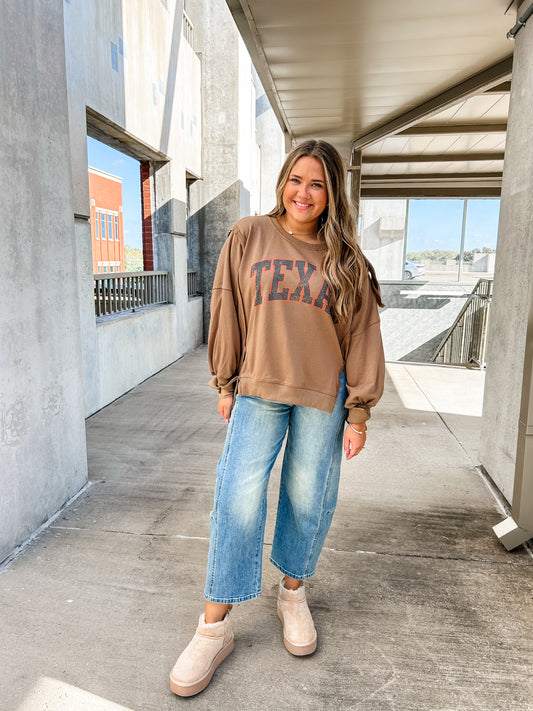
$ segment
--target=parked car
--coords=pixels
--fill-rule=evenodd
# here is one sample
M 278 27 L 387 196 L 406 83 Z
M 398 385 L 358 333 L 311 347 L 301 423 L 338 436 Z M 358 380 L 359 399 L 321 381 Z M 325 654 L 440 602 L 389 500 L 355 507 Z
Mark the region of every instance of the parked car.
M 419 264 L 412 260 L 406 259 L 404 267 L 404 279 L 408 280 L 425 274 L 425 265 Z

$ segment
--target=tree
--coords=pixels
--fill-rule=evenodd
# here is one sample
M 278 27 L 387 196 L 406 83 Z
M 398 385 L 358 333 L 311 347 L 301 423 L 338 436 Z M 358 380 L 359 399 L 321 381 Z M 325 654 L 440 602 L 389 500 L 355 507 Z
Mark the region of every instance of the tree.
M 143 263 L 143 253 L 142 249 L 136 248 L 126 245 L 125 248 L 125 269 L 127 272 L 134 271 L 143 271 L 144 266 Z

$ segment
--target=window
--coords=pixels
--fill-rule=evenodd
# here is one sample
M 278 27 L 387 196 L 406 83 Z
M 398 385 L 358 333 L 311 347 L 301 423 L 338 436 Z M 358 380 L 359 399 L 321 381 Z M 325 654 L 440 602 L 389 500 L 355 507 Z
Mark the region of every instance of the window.
M 100 213 L 100 230 L 101 238 L 102 240 L 106 240 L 106 222 L 105 215 L 104 213 Z
M 361 204 L 361 245 L 365 254 L 374 266 L 379 280 L 415 280 L 419 282 L 476 282 L 479 277 L 493 277 L 500 202 L 498 199 L 417 199 L 364 200 Z
M 99 212 L 97 209 L 95 212 L 95 231 L 96 239 L 100 241 L 100 235 L 99 228 L 100 230 Z
M 108 238 L 109 240 L 113 240 L 113 217 L 110 213 L 108 216 Z
M 494 270 L 500 203 L 499 199 L 468 199 L 467 202 L 465 218 L 465 230 L 461 281 L 476 281 L 480 278 L 493 276 Z
M 115 240 L 118 241 L 119 241 L 118 222 L 118 215 L 115 215 L 114 218 L 114 226 Z
M 465 201 L 460 199 L 409 199 L 408 204 L 408 221 L 404 270 L 403 278 L 409 280 L 417 277 L 427 281 L 459 281 L 459 258 L 461 251 L 461 241 Z

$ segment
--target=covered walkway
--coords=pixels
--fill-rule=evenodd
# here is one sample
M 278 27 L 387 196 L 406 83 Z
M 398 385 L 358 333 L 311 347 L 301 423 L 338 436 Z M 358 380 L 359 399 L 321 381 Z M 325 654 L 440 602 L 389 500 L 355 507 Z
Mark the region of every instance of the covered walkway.
M 162 711 L 188 704 L 197 709 L 357 709 L 363 711 L 525 711 L 533 708 L 530 662 L 533 649 L 533 559 L 523 546 L 508 554 L 490 529 L 504 513 L 475 467 L 484 374 L 464 369 L 389 363 L 386 393 L 371 422 L 367 448 L 354 463 L 344 464 L 339 504 L 316 577 L 307 586 L 320 640 L 316 654 L 306 659 L 292 657 L 284 650 L 274 604 L 279 574 L 266 563 L 262 598 L 235 609 L 236 647 L 207 690 L 193 700 L 179 700 L 168 691 L 168 670 L 192 633 L 200 610 L 216 464 L 227 428 L 216 412 L 216 398 L 210 388 L 204 347 L 167 368 L 88 420 L 90 486 L 18 557 L 0 570 L 0 605 L 2 612 L 0 683 L 1 708 L 10 711 Z M 272 537 L 276 487 L 272 482 L 264 561 Z

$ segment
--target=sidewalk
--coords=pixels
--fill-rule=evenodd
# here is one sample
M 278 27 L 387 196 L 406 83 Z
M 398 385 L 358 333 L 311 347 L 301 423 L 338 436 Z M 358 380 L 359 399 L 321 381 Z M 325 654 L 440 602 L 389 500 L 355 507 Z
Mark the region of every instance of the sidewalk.
M 505 516 L 475 469 L 483 374 L 472 370 L 389 363 L 386 393 L 369 424 L 367 447 L 353 463 L 344 463 L 338 508 L 315 576 L 308 584 L 308 597 L 319 635 L 319 650 L 310 658 L 294 658 L 284 650 L 275 604 L 279 573 L 266 562 L 272 537 L 279 469 L 274 472 L 270 491 L 262 598 L 234 609 L 235 650 L 216 673 L 208 690 L 190 700 L 178 699 L 168 689 L 168 671 L 194 631 L 201 608 L 216 463 L 222 449 L 226 426 L 216 411 L 216 396 L 207 385 L 206 351 L 202 348 L 167 368 L 87 421 L 91 485 L 34 543 L 0 573 L 0 711 L 164 711 L 178 708 L 256 711 L 346 709 L 366 711 L 532 711 L 531 661 L 533 650 L 533 559 L 524 548 L 508 554 L 490 529 Z

